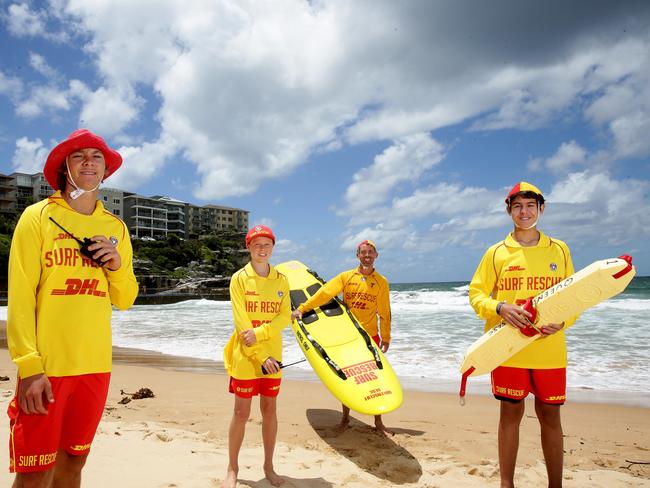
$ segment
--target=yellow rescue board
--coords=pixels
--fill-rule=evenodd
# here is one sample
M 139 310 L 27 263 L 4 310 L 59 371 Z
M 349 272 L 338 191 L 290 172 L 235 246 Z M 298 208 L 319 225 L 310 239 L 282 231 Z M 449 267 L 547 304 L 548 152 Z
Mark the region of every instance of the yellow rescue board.
M 384 414 L 398 408 L 403 400 L 402 388 L 396 375 L 385 357 L 369 335 L 362 329 L 354 317 L 341 301 L 336 298 L 327 304 L 303 315 L 303 319 L 292 323 L 294 334 L 306 358 L 323 383 L 336 398 L 351 409 L 363 414 L 374 415 Z M 323 281 L 303 264 L 297 261 L 290 261 L 275 266 L 276 270 L 288 277 L 291 293 L 292 309 L 304 302 L 322 286 Z
M 560 323 L 579 314 L 602 301 L 618 294 L 624 290 L 635 275 L 636 271 L 629 256 L 596 261 L 536 296 L 529 302 L 532 307 L 528 310 L 536 314 L 534 326 L 538 329 L 548 323 Z M 502 322 L 487 332 L 467 349 L 460 371 L 464 377 L 486 374 L 493 370 L 529 344 L 542 336 L 535 331 L 531 336 L 524 335 L 520 329 Z M 464 386 L 461 386 L 461 396 L 464 396 Z

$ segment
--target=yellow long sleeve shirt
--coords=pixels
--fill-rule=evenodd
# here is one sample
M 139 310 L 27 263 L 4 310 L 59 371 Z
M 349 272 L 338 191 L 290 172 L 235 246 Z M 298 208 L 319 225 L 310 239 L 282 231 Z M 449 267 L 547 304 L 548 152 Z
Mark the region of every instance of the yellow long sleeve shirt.
M 260 366 L 270 356 L 278 361 L 282 361 L 282 330 L 291 323 L 291 312 L 288 278 L 271 267 L 268 277 L 260 277 L 249 263 L 232 276 L 230 284 L 230 293 L 235 329 L 224 349 L 224 366 L 230 376 L 237 379 L 253 379 L 263 377 L 280 378 L 281 372 L 264 376 Z M 240 333 L 253 327 L 257 341 L 253 346 L 245 346 L 239 339 Z
M 391 337 L 391 314 L 389 294 L 389 284 L 387 279 L 375 270 L 369 275 L 364 275 L 356 268 L 341 273 L 321 287 L 317 292 L 297 308 L 304 313 L 327 303 L 334 297 L 343 292 L 343 300 L 357 319 L 362 327 L 372 336 L 380 335 L 382 343 L 390 343 Z
M 550 238 L 541 232 L 537 246 L 523 247 L 509 234 L 504 240 L 493 245 L 485 253 L 473 277 L 469 287 L 470 302 L 479 317 L 486 320 L 485 331 L 489 330 L 503 320 L 496 312 L 497 304 L 502 301 L 512 304 L 522 305 L 526 299 L 536 295 L 574 273 L 569 247 L 563 241 Z M 567 367 L 567 351 L 564 330 L 572 325 L 577 317 L 565 321 L 565 326 L 563 330 L 533 342 L 506 362 L 502 366 L 536 369 L 546 369 Z
M 21 378 L 43 373 L 49 376 L 68 376 L 111 371 L 112 353 L 111 326 L 111 304 L 121 309 L 129 308 L 137 297 L 138 287 L 132 268 L 132 249 L 128 230 L 121 220 L 105 210 L 100 201 L 91 215 L 83 215 L 72 209 L 58 191 L 49 198 L 28 207 L 18 221 L 12 239 L 9 262 L 7 340 L 11 357 L 18 367 L 18 373 Z M 121 268 L 113 271 L 98 266 L 79 252 L 80 245 L 51 221 L 50 217 L 79 239 L 96 235 L 118 238 L 117 249 L 121 258 Z

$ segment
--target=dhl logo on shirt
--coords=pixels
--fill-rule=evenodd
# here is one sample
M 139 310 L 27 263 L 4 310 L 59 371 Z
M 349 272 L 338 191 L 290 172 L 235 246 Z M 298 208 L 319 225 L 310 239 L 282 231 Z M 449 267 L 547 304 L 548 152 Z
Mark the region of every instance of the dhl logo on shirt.
M 85 280 L 71 278 L 64 281 L 67 286 L 65 289 L 53 289 L 50 295 L 85 295 L 101 297 L 105 297 L 107 292 L 96 289 L 99 284 L 99 279 L 83 279 Z
M 57 240 L 72 239 L 73 239 L 73 237 L 67 234 L 63 233 L 59 233 L 53 240 L 55 243 Z
M 525 269 L 525 267 L 518 265 L 510 265 L 505 271 L 505 272 L 516 271 L 524 271 Z

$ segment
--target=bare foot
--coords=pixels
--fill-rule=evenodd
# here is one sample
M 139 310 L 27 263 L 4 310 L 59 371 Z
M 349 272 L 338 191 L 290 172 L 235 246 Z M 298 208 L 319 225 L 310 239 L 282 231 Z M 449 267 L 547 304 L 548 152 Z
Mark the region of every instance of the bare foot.
M 386 435 L 391 435 L 391 436 L 395 435 L 395 432 L 389 429 L 385 426 L 381 420 L 375 422 L 375 430 L 380 433 Z
M 335 431 L 340 434 L 349 428 L 349 424 L 350 422 L 349 418 L 342 418 L 341 422 L 335 427 Z
M 236 488 L 237 480 L 237 472 L 231 468 L 229 467 L 225 478 L 222 484 L 222 488 Z
M 270 482 L 272 486 L 278 487 L 282 485 L 283 484 L 285 480 L 275 472 L 273 468 L 268 469 L 264 469 L 266 479 Z

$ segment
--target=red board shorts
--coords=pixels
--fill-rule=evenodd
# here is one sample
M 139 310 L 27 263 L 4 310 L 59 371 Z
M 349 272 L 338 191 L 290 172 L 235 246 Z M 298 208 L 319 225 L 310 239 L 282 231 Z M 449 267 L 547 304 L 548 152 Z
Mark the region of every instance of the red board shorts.
M 564 404 L 566 397 L 566 368 L 546 369 L 531 369 L 500 366 L 491 373 L 492 391 L 496 399 L 516 402 L 524 399 L 531 392 L 542 402 L 550 404 Z
M 280 389 L 281 378 L 259 378 L 243 380 L 230 377 L 229 386 L 229 392 L 234 394 L 239 397 L 244 398 L 251 398 L 258 395 L 273 397 L 277 397 Z
M 25 414 L 20 408 L 17 396 L 10 402 L 7 412 L 10 419 L 10 437 L 9 441 L 10 465 L 10 472 L 32 472 L 48 470 L 56 464 L 57 451 L 64 450 L 71 455 L 86 455 L 89 451 L 106 402 L 110 380 L 110 373 L 97 373 L 84 375 L 61 377 L 49 377 L 55 402 L 50 404 L 45 401 L 48 414 Z

